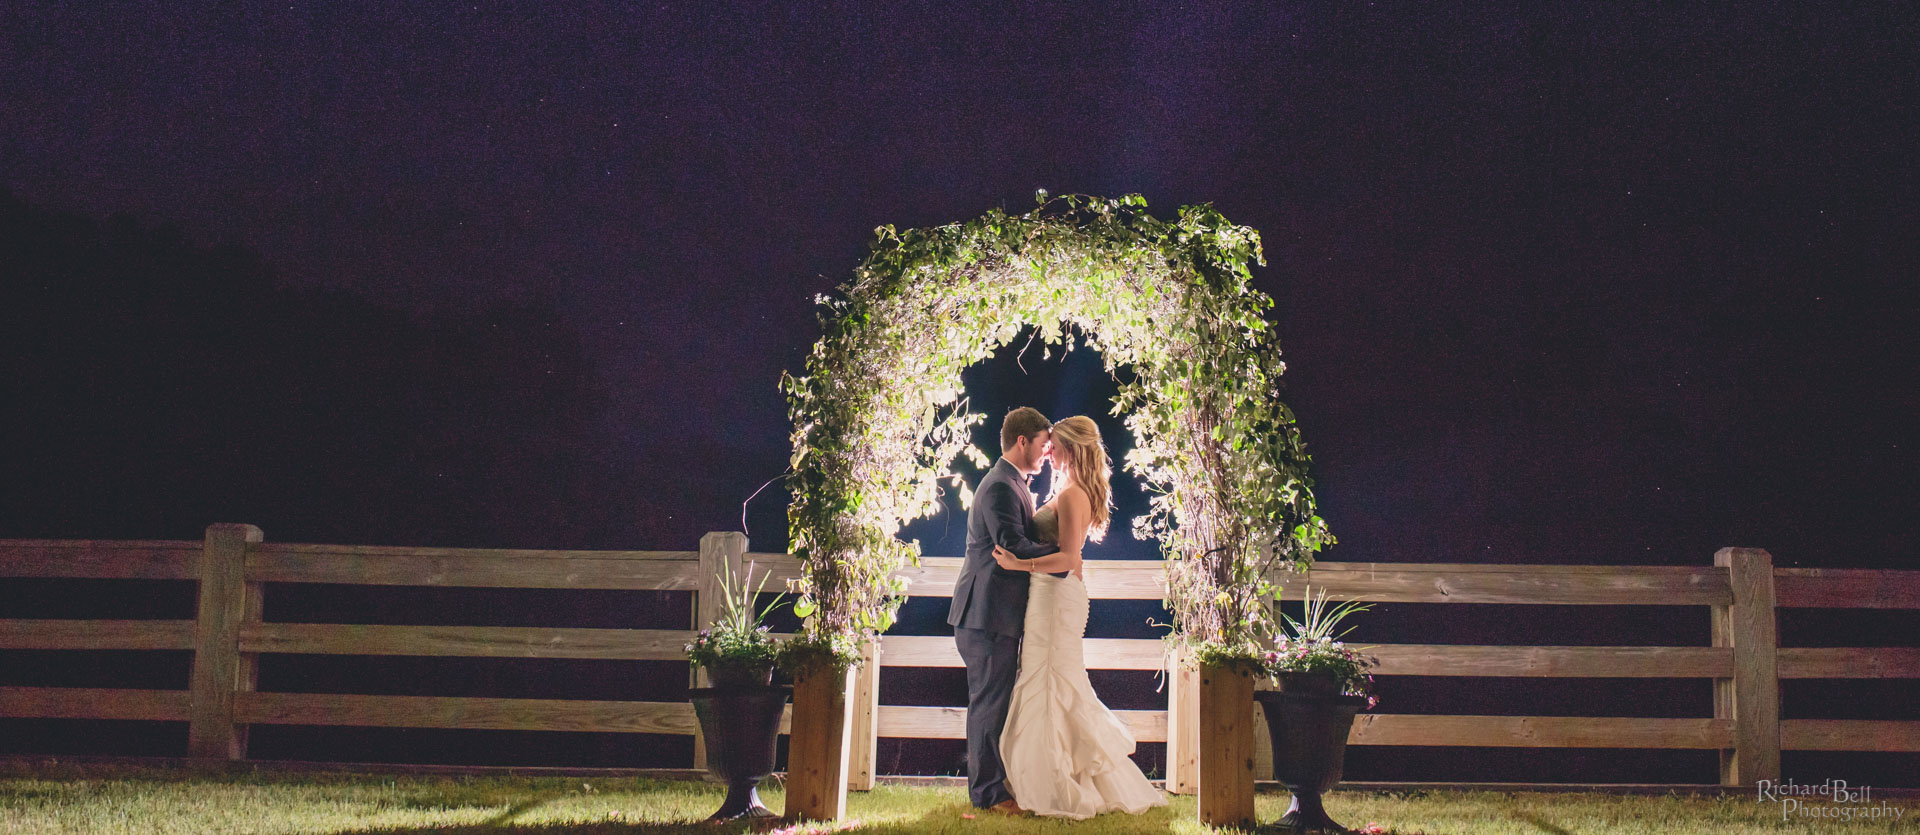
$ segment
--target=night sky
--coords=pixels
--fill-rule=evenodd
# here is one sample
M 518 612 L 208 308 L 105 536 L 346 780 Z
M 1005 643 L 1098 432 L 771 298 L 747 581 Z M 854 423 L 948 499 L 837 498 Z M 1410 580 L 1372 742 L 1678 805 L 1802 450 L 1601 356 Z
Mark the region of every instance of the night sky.
M 1289 368 L 1284 396 L 1298 412 L 1339 561 L 1708 564 L 1719 546 L 1767 547 L 1781 565 L 1909 568 L 1919 542 L 1920 176 L 1920 21 L 1909 6 L 1787 3 L 1637 12 L 1613 3 L 1530 3 L 1502 11 L 1359 3 L 966 8 L 970 4 L 842 3 L 815 10 L 731 11 L 718 4 L 539 4 L 370 11 L 339 4 L 86 4 L 0 10 L 0 186 L 33 210 L 175 228 L 193 245 L 255 252 L 279 287 L 341 293 L 407 322 L 532 310 L 557 341 L 521 340 L 525 355 L 451 354 L 443 367 L 544 362 L 576 348 L 583 390 L 545 405 L 571 429 L 510 494 L 539 512 L 477 511 L 439 492 L 404 438 L 348 477 L 317 468 L 266 491 L 264 479 L 127 501 L 62 499 L 56 515 L 23 495 L 92 495 L 23 449 L 92 447 L 100 438 L 21 418 L 0 537 L 194 538 L 211 521 L 256 522 L 271 540 L 427 545 L 690 549 L 704 531 L 738 529 L 744 499 L 786 467 L 789 430 L 776 384 L 820 335 L 813 299 L 850 277 L 877 225 L 928 226 L 1032 206 L 1034 191 L 1143 195 L 1161 216 L 1202 201 L 1263 234 L 1268 263 L 1254 279 L 1271 296 Z M 1033 403 L 1053 416 L 1106 412 L 1094 359 L 1040 360 L 1036 351 L 982 365 L 968 376 L 981 411 Z M 754 549 L 784 549 L 784 495 L 775 483 L 746 512 Z M 376 477 L 419 499 L 353 512 L 354 480 Z M 128 454 L 191 457 L 218 441 L 160 433 Z M 932 553 L 958 553 L 958 523 L 924 525 Z M 289 385 L 294 363 L 254 369 L 246 384 Z M 311 442 L 351 449 L 359 436 L 349 420 Z M 27 285 L 46 278 L 14 263 L 2 279 Z M 1911 637 L 1913 619 L 1878 621 Z M 1121 542 L 1107 556 L 1146 555 Z

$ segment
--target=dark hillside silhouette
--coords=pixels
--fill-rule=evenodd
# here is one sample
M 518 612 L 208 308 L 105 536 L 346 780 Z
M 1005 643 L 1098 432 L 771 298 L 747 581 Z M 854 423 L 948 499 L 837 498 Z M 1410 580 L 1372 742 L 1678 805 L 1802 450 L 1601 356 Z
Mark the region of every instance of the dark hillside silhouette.
M 463 315 L 405 314 L 339 291 L 288 286 L 256 255 L 241 247 L 196 245 L 176 230 L 117 215 L 105 221 L 38 208 L 0 193 L 0 450 L 7 476 L 0 484 L 0 537 L 195 538 L 208 521 L 246 521 L 261 525 L 271 538 L 409 544 L 560 547 L 581 542 L 608 521 L 593 514 L 603 503 L 573 501 L 594 454 L 604 398 L 575 335 L 546 300 Z
M 174 229 L 119 215 L 103 221 L 34 206 L 0 194 L 0 538 L 197 539 L 210 521 L 259 524 L 276 541 L 505 547 L 600 547 L 626 507 L 610 497 L 600 440 L 605 400 L 576 337 L 547 300 L 459 315 L 408 315 L 338 291 L 289 286 L 258 256 L 239 246 L 201 246 Z M 269 656 L 263 661 L 262 690 L 513 696 L 532 684 L 547 698 L 684 698 L 678 665 L 464 659 Z M 646 592 L 495 593 L 485 590 L 362 589 L 271 584 L 268 620 L 451 624 L 672 627 L 686 622 L 685 602 Z M 0 618 L 191 618 L 195 603 L 191 582 L 18 580 L 0 585 Z M 263 727 L 257 753 L 267 758 L 487 762 L 504 756 L 498 734 Z M 185 688 L 190 652 L 0 651 L 0 686 Z M 179 755 L 186 739 L 179 723 L 0 719 L 0 753 Z M 681 739 L 651 759 L 623 734 L 538 734 L 504 744 L 508 756 L 534 762 L 675 765 L 689 756 Z

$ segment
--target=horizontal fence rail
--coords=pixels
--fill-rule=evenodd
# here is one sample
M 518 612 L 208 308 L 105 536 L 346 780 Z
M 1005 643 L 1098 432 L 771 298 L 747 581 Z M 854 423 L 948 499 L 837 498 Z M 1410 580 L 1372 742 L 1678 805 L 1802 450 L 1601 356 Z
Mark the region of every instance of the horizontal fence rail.
M 427 549 L 264 544 L 250 551 L 245 562 L 249 581 L 373 585 L 697 591 L 699 587 L 699 553 L 674 551 L 594 552 Z
M 251 653 L 322 654 L 617 660 L 685 660 L 685 647 L 696 634 L 691 630 L 576 628 L 405 626 L 278 623 L 252 623 L 241 627 L 238 652 Z
M 191 756 L 210 761 L 246 758 L 246 727 L 257 724 L 693 734 L 700 733 L 689 703 L 256 692 L 258 655 L 283 654 L 684 661 L 684 644 L 717 616 L 719 599 L 713 579 L 721 569 L 769 574 L 774 588 L 800 574 L 790 554 L 748 552 L 742 533 L 709 533 L 693 551 L 565 551 L 419 548 L 266 543 L 252 525 L 214 525 L 204 541 L 0 541 L 0 576 L 199 581 L 199 614 L 195 620 L 0 620 L 0 650 L 193 650 L 191 688 L 185 691 L 0 686 L 0 717 L 185 721 Z M 1775 568 L 1765 550 L 1723 549 L 1710 567 L 1319 563 L 1303 574 L 1282 576 L 1288 599 L 1300 599 L 1307 583 L 1333 597 L 1376 602 L 1701 606 L 1708 610 L 1712 646 L 1588 646 L 1372 645 L 1377 675 L 1709 679 L 1715 683 L 1713 716 L 1674 718 L 1364 714 L 1355 722 L 1351 744 L 1376 745 L 1686 749 L 1719 751 L 1725 786 L 1778 778 L 1781 750 L 1920 752 L 1920 721 L 1784 719 L 1779 716 L 1780 680 L 1920 678 L 1920 647 L 1779 647 L 1776 612 L 1779 607 L 1920 609 L 1920 571 Z M 267 583 L 682 591 L 694 595 L 693 620 L 686 629 L 411 626 L 264 622 L 261 606 Z M 878 678 L 886 668 L 963 666 L 950 636 L 885 635 L 855 678 L 854 787 L 872 785 L 877 737 L 964 739 L 965 708 L 878 704 Z M 1090 669 L 1169 672 L 1169 709 L 1114 711 L 1141 742 L 1167 742 L 1168 788 L 1180 792 L 1194 787 L 1194 674 L 1170 663 L 1157 639 L 1090 639 L 1085 644 Z M 1085 567 L 1092 599 L 1161 600 L 1165 568 L 1156 561 L 1091 561 Z M 898 571 L 912 596 L 950 597 L 961 559 L 932 557 Z M 1266 761 L 1264 725 L 1255 716 L 1261 768 Z M 704 748 L 696 743 L 696 768 L 704 765 Z
M 204 542 L 190 541 L 0 540 L 0 576 L 94 579 L 196 580 Z

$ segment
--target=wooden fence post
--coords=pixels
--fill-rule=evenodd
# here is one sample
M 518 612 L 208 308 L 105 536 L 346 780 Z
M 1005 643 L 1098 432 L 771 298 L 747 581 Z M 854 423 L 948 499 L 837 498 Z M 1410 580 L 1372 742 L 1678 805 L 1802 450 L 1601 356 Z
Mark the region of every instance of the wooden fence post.
M 1761 549 L 1723 548 L 1715 553 L 1714 564 L 1728 569 L 1732 596 L 1731 606 L 1711 606 L 1711 629 L 1713 646 L 1733 649 L 1733 678 L 1714 680 L 1714 718 L 1733 720 L 1735 748 L 1720 751 L 1720 783 L 1729 786 L 1750 786 L 1761 780 L 1779 781 L 1781 773 L 1781 740 L 1777 659 L 1778 643 L 1773 559 L 1769 552 Z
M 725 604 L 719 580 L 724 575 L 734 582 L 741 582 L 743 558 L 747 550 L 747 538 L 743 532 L 708 532 L 700 540 L 698 590 L 695 594 L 692 628 L 697 631 L 708 628 L 719 620 Z M 702 733 L 696 723 L 693 741 L 693 769 L 700 770 L 707 769 L 707 756 Z M 690 687 L 708 687 L 706 670 L 694 667 L 690 672 Z
M 854 673 L 850 722 L 849 790 L 870 791 L 874 785 L 877 771 L 877 738 L 878 687 L 881 670 L 881 639 L 877 636 L 863 647 L 863 663 Z
M 199 583 L 195 651 L 190 680 L 189 757 L 209 764 L 246 758 L 247 728 L 235 723 L 236 693 L 253 691 L 257 683 L 257 655 L 238 653 L 239 635 L 243 623 L 261 621 L 262 606 L 261 584 L 245 582 L 245 561 L 249 544 L 263 542 L 263 531 L 251 524 L 217 524 L 207 527 L 198 572 Z
M 1272 779 L 1274 773 L 1273 751 L 1271 741 L 1271 733 L 1266 720 L 1265 711 L 1256 700 L 1251 713 L 1251 725 L 1252 755 L 1254 775 L 1256 780 Z M 1253 680 L 1253 690 L 1256 695 L 1260 692 L 1276 689 L 1265 676 L 1255 676 Z
M 1196 794 L 1199 786 L 1199 708 L 1198 701 L 1199 671 L 1192 663 L 1187 652 L 1183 650 L 1167 658 L 1167 679 L 1168 699 L 1165 788 L 1172 794 Z

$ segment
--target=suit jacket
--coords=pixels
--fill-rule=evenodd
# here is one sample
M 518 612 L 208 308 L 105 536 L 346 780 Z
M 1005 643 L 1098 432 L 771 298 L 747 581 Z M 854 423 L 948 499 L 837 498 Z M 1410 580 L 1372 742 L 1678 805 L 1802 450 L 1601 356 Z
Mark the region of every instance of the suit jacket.
M 1034 558 L 1058 552 L 1057 546 L 1034 541 L 1032 526 L 1033 504 L 1026 477 L 1002 457 L 979 483 L 969 515 L 965 559 L 954 590 L 948 621 L 951 626 L 981 629 L 994 633 L 1018 636 L 1022 634 L 1031 575 L 1023 571 L 1010 571 L 1000 568 L 991 554 L 996 543 L 1022 558 Z

